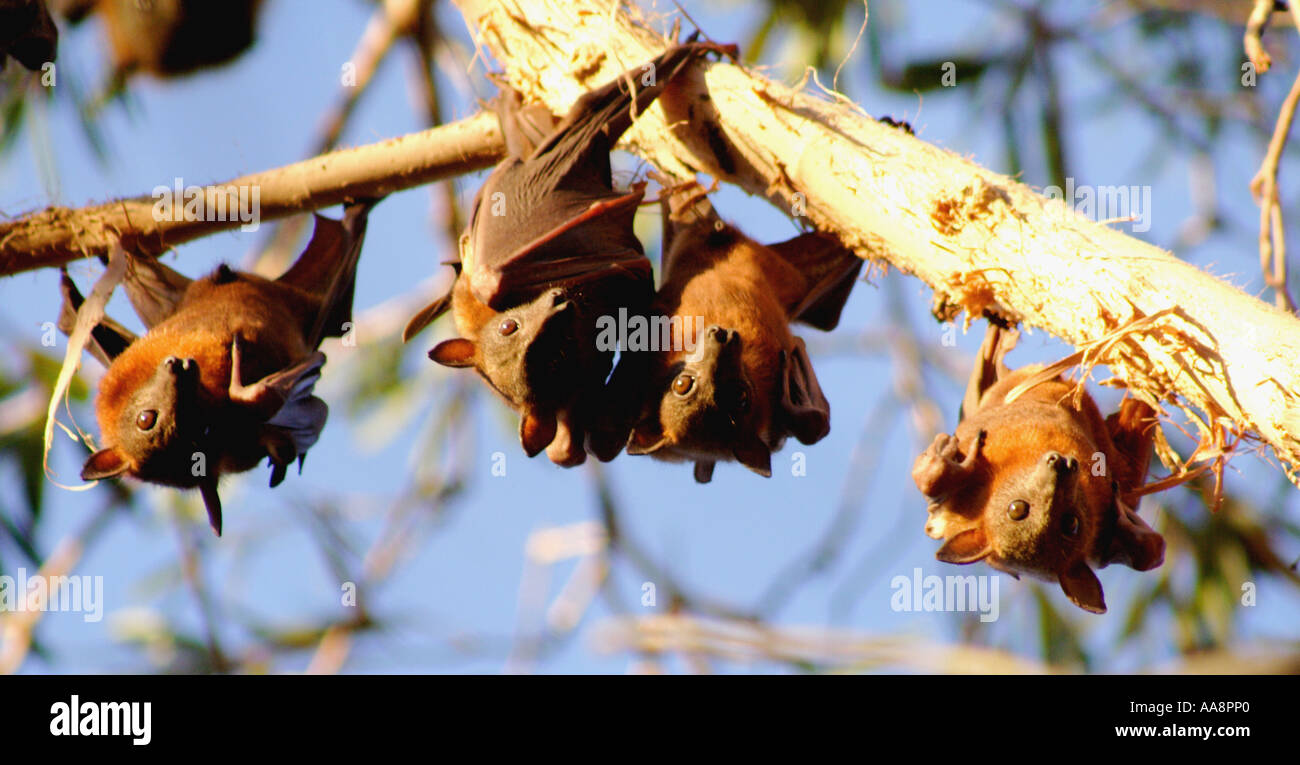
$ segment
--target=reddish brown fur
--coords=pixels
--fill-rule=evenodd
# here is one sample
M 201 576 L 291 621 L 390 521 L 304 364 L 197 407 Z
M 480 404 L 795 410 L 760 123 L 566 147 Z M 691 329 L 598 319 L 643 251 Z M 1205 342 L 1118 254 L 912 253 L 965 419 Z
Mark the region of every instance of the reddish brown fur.
M 1106 610 L 1101 586 L 1091 568 L 1118 562 L 1142 571 L 1161 565 L 1164 541 L 1134 512 L 1150 458 L 1155 424 L 1153 409 L 1136 399 L 1125 399 L 1118 412 L 1105 420 L 1090 396 L 1059 377 L 1035 384 L 1009 402 L 1006 397 L 1024 382 L 1041 375 L 1043 367 L 1034 364 L 1011 372 L 1002 365 L 1002 357 L 1014 343 L 1014 335 L 991 326 L 968 388 L 963 417 L 953 436 L 941 433 L 917 459 L 911 475 L 929 500 L 926 534 L 945 541 L 936 556 L 946 562 L 964 564 L 982 560 L 1000 570 L 1058 582 L 1075 605 L 1098 614 Z
M 242 360 L 242 383 L 249 384 L 312 352 L 303 339 L 321 306 L 319 298 L 290 286 L 242 273 L 236 281 L 217 284 L 210 277 L 190 284 L 175 313 L 131 345 L 115 360 L 101 380 L 96 408 L 105 448 L 118 445 L 119 415 L 133 393 L 153 375 L 164 359 L 170 356 L 194 359 L 199 364 L 202 406 L 225 409 L 215 416 L 229 419 L 243 416 L 229 397 L 232 340 L 236 332 L 243 338 L 246 351 Z M 220 472 L 246 470 L 264 455 L 231 454 Z M 247 445 L 256 446 L 255 438 Z
M 731 226 L 713 235 L 734 237 L 734 243 L 724 249 L 706 249 L 690 235 L 680 236 L 666 258 L 666 281 L 657 294 L 654 310 L 665 315 L 683 317 L 682 334 L 694 333 L 693 341 L 699 341 L 698 334 L 712 323 L 737 331 L 743 339 L 742 362 L 755 390 L 764 393 L 755 399 L 756 419 L 761 424 L 759 436 L 773 442 L 774 413 L 779 387 L 778 352 L 794 348 L 794 337 L 789 327 L 789 310 L 809 288 L 802 274 L 769 248 L 749 238 Z M 656 375 L 673 366 L 689 354 L 681 336 L 673 336 L 673 350 L 656 355 Z M 671 431 L 672 422 L 663 423 L 670 445 L 678 443 L 686 434 Z M 706 317 L 702 323 L 694 317 Z

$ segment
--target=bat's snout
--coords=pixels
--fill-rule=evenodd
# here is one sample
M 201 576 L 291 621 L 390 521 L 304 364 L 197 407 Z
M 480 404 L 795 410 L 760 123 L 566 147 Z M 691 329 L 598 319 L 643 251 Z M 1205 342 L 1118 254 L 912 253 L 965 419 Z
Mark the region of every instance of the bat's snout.
M 177 377 L 189 375 L 197 375 L 198 371 L 198 365 L 196 360 L 188 358 L 183 359 L 173 356 L 169 356 L 164 360 L 162 365 L 168 372 Z
M 1050 451 L 1044 456 L 1043 461 L 1045 465 L 1059 475 L 1064 476 L 1075 473 L 1078 467 L 1078 462 L 1075 458 L 1066 456 L 1054 451 Z
M 739 341 L 739 333 L 716 325 L 712 325 L 706 329 L 706 338 L 711 342 L 723 347 L 729 346 Z

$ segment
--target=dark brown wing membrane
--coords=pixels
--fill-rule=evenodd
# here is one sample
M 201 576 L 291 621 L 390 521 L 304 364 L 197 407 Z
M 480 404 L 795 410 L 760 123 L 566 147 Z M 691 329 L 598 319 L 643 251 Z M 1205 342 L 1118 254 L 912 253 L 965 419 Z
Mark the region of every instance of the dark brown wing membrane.
M 768 246 L 775 252 L 798 269 L 807 279 L 809 290 L 791 311 L 790 318 L 828 332 L 837 326 L 843 308 L 863 266 L 863 261 L 831 235 L 818 232 L 811 232 Z
M 657 58 L 582 96 L 550 135 L 526 157 L 511 156 L 498 166 L 480 191 L 471 220 L 470 255 L 467 263 L 475 296 L 497 311 L 530 298 L 541 288 L 587 280 L 592 271 L 616 270 L 633 274 L 635 278 L 650 278 L 649 264 L 632 229 L 632 217 L 641 199 L 641 187 L 624 194 L 612 189 L 609 152 L 631 123 L 634 107 L 638 113 L 649 107 L 667 83 L 697 56 L 726 49 L 711 44 L 691 43 L 674 47 Z M 512 144 L 520 148 L 530 143 L 517 116 L 521 108 L 518 97 L 506 93 L 502 100 L 505 130 L 516 134 Z
M 106 367 L 138 337 L 114 320 L 105 317 L 92 329 L 90 340 L 87 347 L 91 354 Z M 71 336 L 76 324 L 76 314 L 85 299 L 65 271 L 61 269 L 61 279 L 60 286 L 63 299 L 57 326 L 66 335 Z
M 277 281 L 320 297 L 322 306 L 315 324 L 306 339 L 310 347 L 317 347 L 324 337 L 341 337 L 350 322 L 356 270 L 363 244 L 369 212 L 380 199 L 366 199 L 347 204 L 342 220 L 337 221 L 317 215 L 311 240 L 292 266 Z

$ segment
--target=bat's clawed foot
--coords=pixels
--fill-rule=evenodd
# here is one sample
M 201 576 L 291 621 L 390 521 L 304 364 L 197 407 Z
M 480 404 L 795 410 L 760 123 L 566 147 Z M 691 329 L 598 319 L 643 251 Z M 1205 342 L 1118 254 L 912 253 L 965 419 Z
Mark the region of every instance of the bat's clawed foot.
M 973 477 L 976 461 L 986 433 L 980 430 L 975 444 L 968 454 L 962 456 L 958 437 L 945 433 L 938 434 L 928 448 L 915 461 L 911 475 L 922 493 L 934 500 L 940 500 Z

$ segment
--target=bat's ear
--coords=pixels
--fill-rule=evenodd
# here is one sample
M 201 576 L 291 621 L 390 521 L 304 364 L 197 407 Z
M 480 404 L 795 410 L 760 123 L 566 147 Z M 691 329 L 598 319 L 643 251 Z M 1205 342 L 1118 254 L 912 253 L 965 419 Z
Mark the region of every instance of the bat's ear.
M 936 558 L 941 561 L 954 564 L 969 564 L 982 560 L 990 555 L 992 550 L 982 526 L 976 526 L 960 532 L 947 540 L 936 553 Z
M 1102 551 L 1101 564 L 1120 563 L 1140 571 L 1150 570 L 1162 564 L 1165 550 L 1165 543 L 1162 536 L 1152 528 L 1131 509 L 1126 506 L 1116 497 L 1114 507 L 1117 517 L 1115 533 L 1106 549 Z
M 820 388 L 803 340 L 796 336 L 794 347 L 788 352 L 782 351 L 782 393 L 781 404 L 785 425 L 789 432 L 804 444 L 814 444 L 826 436 L 830 431 L 829 404 Z
M 656 418 L 649 418 L 636 425 L 631 431 L 626 448 L 627 453 L 631 455 L 642 455 L 654 453 L 668 444 L 668 439 L 663 430 L 661 422 Z
M 697 483 L 705 484 L 711 482 L 716 462 L 707 460 L 695 461 L 694 468 L 694 478 Z
M 413 317 L 404 328 L 402 338 L 404 343 L 408 341 L 449 309 L 452 301 L 452 291 L 448 292 L 432 302 Z
M 452 367 L 465 367 L 474 366 L 478 357 L 478 350 L 475 342 L 464 338 L 454 338 L 438 344 L 428 354 L 430 359 L 442 365 Z
M 733 454 L 738 461 L 751 470 L 765 477 L 771 477 L 771 452 L 768 446 L 755 436 L 747 439 L 736 445 L 733 449 Z
M 126 454 L 116 447 L 110 447 L 100 450 L 91 455 L 84 464 L 81 473 L 82 480 L 88 481 L 108 478 L 116 476 L 128 471 L 130 466 Z
M 533 409 L 525 412 L 520 422 L 519 435 L 521 443 L 528 457 L 533 457 L 544 449 L 555 439 L 557 430 L 557 422 L 553 414 L 545 413 L 540 414 Z
M 1107 611 L 1101 584 L 1094 573 L 1084 560 L 1079 560 L 1059 574 L 1059 581 L 1063 591 L 1074 604 L 1092 613 L 1102 614 Z
M 190 284 L 191 280 L 152 257 L 135 255 L 128 253 L 127 270 L 123 283 L 129 299 L 138 316 L 148 329 L 155 326 L 168 318 L 174 313 Z

